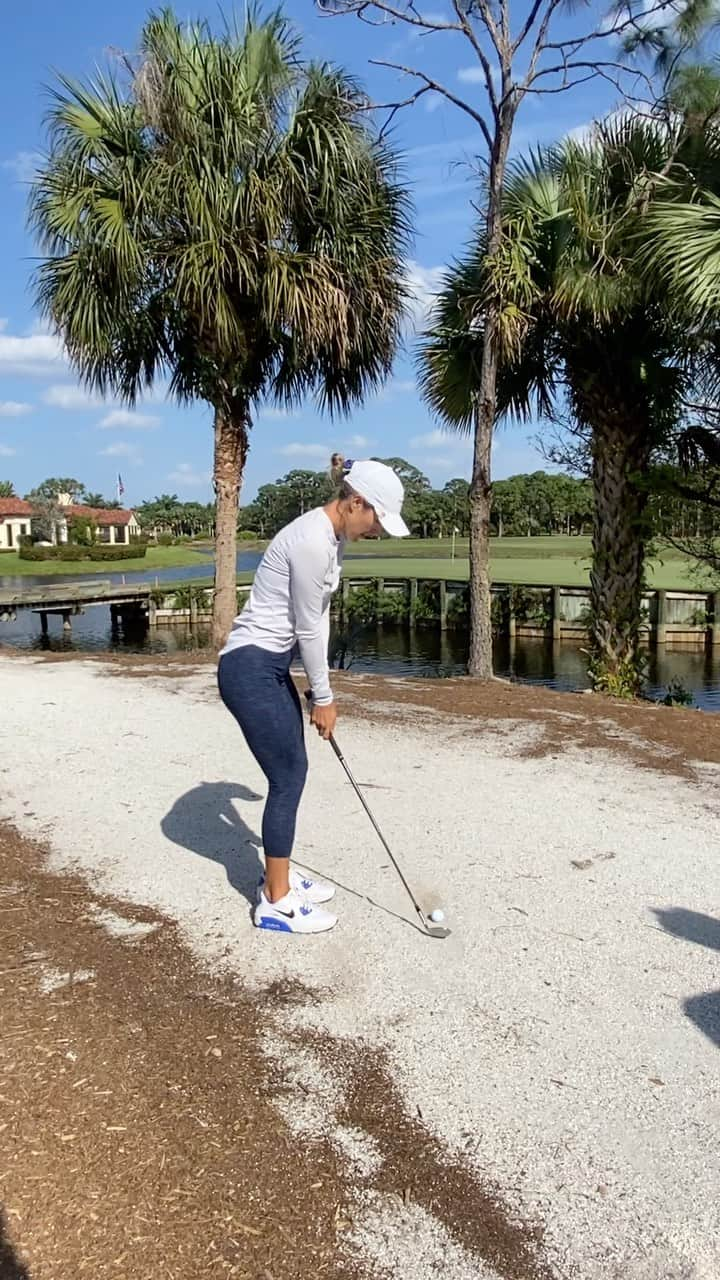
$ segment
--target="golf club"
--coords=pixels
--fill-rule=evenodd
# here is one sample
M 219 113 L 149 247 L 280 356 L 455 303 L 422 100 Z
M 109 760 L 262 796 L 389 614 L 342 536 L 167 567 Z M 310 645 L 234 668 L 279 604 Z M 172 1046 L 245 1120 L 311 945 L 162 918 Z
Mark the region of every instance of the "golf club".
M 409 897 L 422 924 L 424 932 L 429 936 L 439 939 L 447 938 L 450 934 L 450 930 L 441 926 L 429 924 L 425 913 L 417 901 L 396 859 L 388 845 L 364 797 L 359 785 L 355 779 L 334 736 L 330 735 L 329 742 L 346 775 L 372 824 L 402 883 Z M 305 696 L 310 706 L 312 701 L 311 695 L 307 691 Z

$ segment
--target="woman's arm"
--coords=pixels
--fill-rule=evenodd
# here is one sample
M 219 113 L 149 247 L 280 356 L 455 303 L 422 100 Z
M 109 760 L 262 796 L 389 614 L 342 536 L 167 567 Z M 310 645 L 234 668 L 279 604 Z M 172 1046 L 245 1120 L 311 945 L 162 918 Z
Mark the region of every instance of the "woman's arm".
M 292 549 L 289 556 L 289 579 L 290 595 L 295 621 L 295 629 L 301 657 L 311 689 L 315 706 L 328 706 L 334 701 L 329 681 L 328 646 L 329 632 L 329 619 L 324 616 L 323 607 L 329 563 L 329 552 L 326 546 L 316 547 L 304 541 Z

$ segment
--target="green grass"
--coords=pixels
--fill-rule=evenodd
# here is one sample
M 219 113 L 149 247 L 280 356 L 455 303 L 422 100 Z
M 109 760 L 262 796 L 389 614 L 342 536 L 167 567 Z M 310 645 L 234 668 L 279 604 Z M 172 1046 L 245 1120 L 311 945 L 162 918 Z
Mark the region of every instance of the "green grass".
M 528 538 L 524 537 L 491 538 L 491 545 L 494 554 L 501 554 L 503 558 L 548 556 L 554 558 L 577 557 L 590 554 L 591 540 L 585 536 L 568 537 L 558 535 Z M 349 546 L 346 552 L 346 558 L 374 556 L 381 558 L 391 558 L 450 559 L 452 555 L 452 542 L 451 538 L 435 539 L 395 539 L 383 538 L 360 541 Z M 455 541 L 455 558 L 468 558 L 469 539 L 457 537 Z
M 529 585 L 588 586 L 591 548 L 589 537 L 493 538 L 491 545 L 491 571 L 493 581 Z M 370 557 L 356 560 L 351 551 L 346 558 L 345 576 L 351 578 L 383 577 L 388 579 L 413 577 L 436 580 L 468 581 L 467 540 L 456 540 L 456 559 L 449 559 L 450 545 L 448 540 L 387 540 L 359 545 L 352 549 L 361 556 L 370 547 Z M 675 552 L 664 552 L 662 556 L 648 565 L 648 582 L 651 587 L 681 590 L 709 590 L 716 586 L 710 574 L 697 570 L 692 562 Z
M 491 539 L 491 573 L 494 581 L 529 585 L 588 586 L 591 547 L 589 537 L 547 537 Z M 364 541 L 349 547 L 346 556 L 345 576 L 353 579 L 380 577 L 402 579 L 413 577 L 432 580 L 468 581 L 468 540 L 456 538 L 456 558 L 451 560 L 451 539 L 416 539 Z M 152 570 L 161 578 L 163 569 L 197 564 L 199 553 L 195 547 L 149 548 L 145 558 L 113 562 L 65 561 L 31 562 L 20 560 L 16 553 L 0 555 L 0 575 L 20 575 L 89 574 L 100 579 L 110 573 Z M 711 590 L 718 585 L 709 573 L 698 572 L 692 563 L 678 553 L 667 551 L 648 567 L 649 586 L 681 590 Z M 252 581 L 252 573 L 238 574 L 239 584 Z M 259 546 L 240 543 L 238 550 L 257 550 Z M 212 583 L 211 571 L 208 565 L 207 585 Z
M 89 574 L 102 578 L 111 573 L 164 569 L 195 564 L 198 559 L 198 552 L 187 546 L 173 547 L 156 547 L 148 548 L 146 556 L 114 561 L 65 561 L 61 560 L 29 561 L 21 559 L 17 552 L 0 554 L 0 576 L 19 576 Z

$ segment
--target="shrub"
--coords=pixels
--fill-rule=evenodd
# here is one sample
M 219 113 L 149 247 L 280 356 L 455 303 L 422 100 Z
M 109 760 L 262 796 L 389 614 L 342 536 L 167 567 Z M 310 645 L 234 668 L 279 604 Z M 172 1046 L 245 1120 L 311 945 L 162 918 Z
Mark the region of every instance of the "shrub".
M 694 700 L 693 695 L 684 685 L 681 679 L 675 678 L 670 681 L 667 687 L 666 693 L 661 703 L 666 706 L 677 707 L 690 707 L 694 705 Z
M 97 544 L 89 548 L 89 560 L 104 561 L 144 558 L 147 550 L 147 546 L 127 544 L 114 546 L 106 544 Z
M 96 535 L 96 529 L 94 524 L 88 517 L 72 515 L 68 521 L 68 535 L 71 543 L 86 546 L 94 542 Z
M 211 603 L 208 597 L 208 588 L 197 584 L 187 583 L 181 585 L 175 590 L 173 604 L 174 609 L 189 609 L 195 602 L 204 610 L 211 608 Z
M 109 562 L 140 558 L 145 557 L 147 547 L 138 545 L 123 545 L 95 544 L 84 546 L 66 543 L 52 546 L 44 546 L 37 544 L 20 546 L 18 554 L 20 559 L 37 562 L 54 560 L 67 561 L 78 561 Z
M 422 625 L 426 623 L 431 623 L 439 619 L 440 614 L 439 593 L 439 584 L 427 582 L 420 585 L 417 597 L 412 610 L 412 620 L 417 625 Z

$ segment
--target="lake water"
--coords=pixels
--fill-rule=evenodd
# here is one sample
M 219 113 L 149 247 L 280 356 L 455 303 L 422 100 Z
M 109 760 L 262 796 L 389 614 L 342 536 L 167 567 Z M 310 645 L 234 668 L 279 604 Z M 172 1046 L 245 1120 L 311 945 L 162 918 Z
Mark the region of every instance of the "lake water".
M 455 629 L 442 634 L 437 630 L 371 626 L 356 630 L 345 659 L 346 669 L 358 672 L 440 678 L 464 673 L 467 651 L 467 632 Z M 108 608 L 90 606 L 85 614 L 74 618 L 71 637 L 64 636 L 60 618 L 49 618 L 50 633 L 46 642 L 42 640 L 38 616 L 22 610 L 14 623 L 0 622 L 0 643 L 38 652 L 45 648 L 59 650 L 168 653 L 203 648 L 209 644 L 209 629 L 200 627 L 194 635 L 187 626 L 160 627 L 143 636 L 112 636 Z M 566 643 L 557 644 L 541 639 L 520 639 L 511 644 L 508 637 L 498 637 L 494 647 L 495 672 L 500 676 L 563 690 L 579 690 L 587 687 L 586 658 L 580 647 Z M 670 651 L 661 648 L 649 655 L 648 694 L 660 699 L 674 678 L 693 694 L 697 707 L 720 712 L 720 650 L 683 649 Z M 187 569 L 176 571 L 176 578 L 187 578 Z

